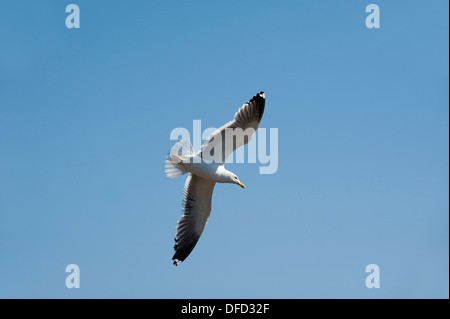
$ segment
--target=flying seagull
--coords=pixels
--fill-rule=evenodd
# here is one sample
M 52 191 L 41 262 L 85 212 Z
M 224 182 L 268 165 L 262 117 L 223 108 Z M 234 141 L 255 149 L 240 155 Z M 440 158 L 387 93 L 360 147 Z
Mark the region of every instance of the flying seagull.
M 224 167 L 225 162 L 229 155 L 241 146 L 247 144 L 258 127 L 264 112 L 265 104 L 265 94 L 261 91 L 239 109 L 232 120 L 213 132 L 202 146 L 200 152 L 195 153 L 189 141 L 183 139 L 176 143 L 172 149 L 177 146 L 181 153 L 172 151 L 166 160 L 165 173 L 170 179 L 189 173 L 185 183 L 182 202 L 182 215 L 177 224 L 175 238 L 175 253 L 173 257 L 174 265 L 178 265 L 185 260 L 192 251 L 200 237 L 210 216 L 212 195 L 216 183 L 233 183 L 245 188 L 236 175 Z

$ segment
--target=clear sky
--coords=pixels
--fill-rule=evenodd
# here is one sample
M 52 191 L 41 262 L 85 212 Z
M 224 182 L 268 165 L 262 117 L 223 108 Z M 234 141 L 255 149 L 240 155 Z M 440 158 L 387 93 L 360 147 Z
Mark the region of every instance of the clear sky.
M 0 3 L 0 297 L 57 298 L 385 298 L 449 298 L 449 32 L 448 1 L 95 1 L 77 0 L 81 13 L 80 29 L 66 29 L 65 1 L 9 1 Z M 247 188 L 227 184 L 215 186 L 212 215 L 195 250 L 179 268 L 172 265 L 173 239 L 185 177 L 171 180 L 164 175 L 164 159 L 171 147 L 170 132 L 178 126 L 192 130 L 193 119 L 201 119 L 203 128 L 223 125 L 244 102 L 263 89 L 266 93 L 266 109 L 260 127 L 279 129 L 278 171 L 272 175 L 259 175 L 259 163 L 229 164 Z M 373 2 L 380 6 L 381 29 L 366 29 L 366 6 Z M 365 285 L 367 264 L 380 266 L 380 289 L 368 289 Z M 78 264 L 81 274 L 79 289 L 66 289 L 67 264 Z

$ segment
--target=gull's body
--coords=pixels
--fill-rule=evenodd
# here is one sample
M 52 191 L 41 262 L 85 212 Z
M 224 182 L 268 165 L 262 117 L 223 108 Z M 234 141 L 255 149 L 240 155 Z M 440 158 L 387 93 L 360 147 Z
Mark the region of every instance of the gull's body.
M 178 222 L 175 237 L 175 252 L 173 258 L 175 266 L 180 264 L 192 251 L 199 239 L 210 216 L 212 195 L 216 183 L 233 183 L 245 188 L 236 175 L 226 169 L 224 165 L 227 158 L 232 152 L 242 145 L 247 144 L 258 127 L 264 111 L 265 103 L 265 92 L 260 92 L 240 108 L 235 115 L 234 119 L 212 133 L 199 153 L 195 154 L 189 141 L 183 140 L 177 142 L 183 151 L 182 155 L 172 154 L 166 159 L 166 175 L 171 178 L 180 176 L 186 173 L 190 173 L 185 182 L 182 205 L 182 215 Z M 230 141 L 227 134 L 230 130 L 237 133 L 242 139 L 237 138 Z M 240 134 L 240 130 L 248 132 Z
M 189 156 L 187 171 L 192 174 L 196 175 L 209 180 L 213 180 L 217 182 L 221 182 L 223 172 L 227 170 L 224 167 L 223 163 L 219 163 L 215 162 L 207 163 L 204 160 L 200 155 L 201 154 L 197 154 L 193 156 Z

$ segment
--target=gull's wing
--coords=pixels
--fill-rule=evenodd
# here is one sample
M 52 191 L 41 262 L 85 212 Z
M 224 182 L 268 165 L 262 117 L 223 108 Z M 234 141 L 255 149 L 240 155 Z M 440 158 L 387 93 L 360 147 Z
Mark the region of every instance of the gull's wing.
M 225 163 L 228 156 L 241 146 L 247 144 L 258 127 L 264 112 L 265 102 L 265 94 L 261 91 L 239 109 L 235 115 L 233 120 L 229 122 L 213 132 L 208 139 L 202 146 L 201 151 L 201 157 L 216 162 Z M 237 137 L 228 138 L 227 131 L 232 133 Z
M 205 179 L 199 176 L 190 174 L 186 180 L 184 188 L 182 206 L 182 215 L 177 224 L 175 238 L 175 253 L 172 259 L 174 260 L 174 264 L 178 265 L 187 258 L 195 246 L 199 239 L 209 218 L 211 210 L 211 202 L 213 190 L 215 185 L 214 181 Z

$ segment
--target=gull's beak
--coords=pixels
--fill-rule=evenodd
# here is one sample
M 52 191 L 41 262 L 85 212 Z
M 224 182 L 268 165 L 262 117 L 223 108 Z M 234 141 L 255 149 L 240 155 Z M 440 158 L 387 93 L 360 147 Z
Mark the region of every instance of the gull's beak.
M 245 185 L 240 182 L 238 182 L 238 185 L 245 189 Z

